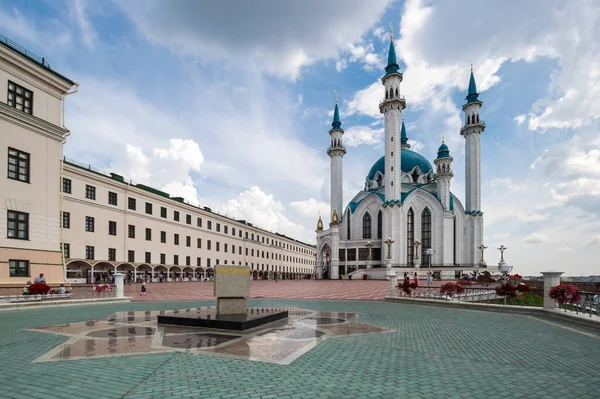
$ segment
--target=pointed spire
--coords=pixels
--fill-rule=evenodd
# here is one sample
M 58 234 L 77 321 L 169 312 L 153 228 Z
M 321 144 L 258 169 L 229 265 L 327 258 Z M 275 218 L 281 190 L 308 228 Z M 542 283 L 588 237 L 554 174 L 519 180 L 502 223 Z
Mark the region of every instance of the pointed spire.
M 323 224 L 320 213 L 319 214 L 319 218 L 317 224 L 317 230 L 322 231 L 323 229 Z
M 340 129 L 341 127 L 341 122 L 339 114 L 338 101 L 338 97 L 337 92 L 338 91 L 334 90 L 336 103 L 335 104 L 333 119 L 332 124 L 332 129 Z
M 334 211 L 332 217 L 331 224 L 336 225 L 339 223 L 339 219 L 338 217 L 337 210 L 334 209 Z
M 404 119 L 404 114 L 402 114 L 401 136 L 401 148 L 410 148 L 410 144 L 408 144 L 408 141 L 406 129 Z
M 474 76 L 472 63 L 471 66 L 471 71 L 469 84 L 468 93 L 467 98 L 466 96 L 467 103 L 478 101 L 478 95 Z
M 385 67 L 386 73 L 387 74 L 394 73 L 398 72 L 399 68 L 399 65 L 397 64 L 396 55 L 393 37 L 393 27 L 391 23 L 390 24 L 390 45 L 388 55 L 388 64 L 386 68 Z

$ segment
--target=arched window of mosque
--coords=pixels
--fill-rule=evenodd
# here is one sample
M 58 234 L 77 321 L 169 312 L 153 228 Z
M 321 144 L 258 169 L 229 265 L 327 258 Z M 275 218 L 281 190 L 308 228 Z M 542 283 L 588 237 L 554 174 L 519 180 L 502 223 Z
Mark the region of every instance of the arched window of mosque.
M 347 228 L 347 239 L 350 240 L 351 238 L 351 234 L 350 217 L 350 212 L 348 209 L 346 218 Z
M 393 173 L 394 168 L 395 167 L 391 166 L 391 170 Z
M 421 218 L 421 242 L 423 251 L 424 251 L 432 246 L 431 238 L 431 214 L 428 208 L 425 208 L 422 213 Z M 424 252 L 423 259 L 424 264 L 428 264 L 429 260 L 428 256 Z
M 369 213 L 366 213 L 363 217 L 363 239 L 370 239 L 371 237 L 371 218 Z
M 393 143 L 393 137 L 392 135 L 391 140 Z
M 380 239 L 382 238 L 382 214 L 381 209 L 378 213 L 378 219 L 377 221 L 378 225 L 378 229 L 377 238 Z
M 407 262 L 408 266 L 412 266 L 414 258 L 414 245 L 413 247 L 414 239 L 414 213 L 412 208 L 410 208 L 407 215 Z
M 391 186 L 393 186 L 393 181 L 391 181 Z
M 479 116 L 477 113 L 476 118 L 478 124 L 479 122 Z
M 416 169 L 415 169 L 412 174 L 412 178 L 414 183 L 417 183 L 418 181 L 419 174 L 418 173 Z
M 386 90 L 385 98 L 388 99 L 389 97 L 389 92 Z
M 396 88 L 395 92 L 395 96 L 398 97 L 399 93 L 398 94 L 398 89 Z

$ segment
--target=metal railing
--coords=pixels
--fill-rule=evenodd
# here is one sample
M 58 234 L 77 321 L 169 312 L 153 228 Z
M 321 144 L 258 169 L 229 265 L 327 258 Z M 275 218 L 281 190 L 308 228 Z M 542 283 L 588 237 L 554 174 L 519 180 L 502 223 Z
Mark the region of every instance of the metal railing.
M 99 292 L 95 289 L 95 285 L 80 285 L 78 286 L 67 287 L 65 293 L 60 293 L 59 289 L 53 287 L 47 294 L 34 294 L 24 293 L 24 288 L 0 288 L 0 304 L 12 304 L 30 302 L 39 302 L 63 300 L 84 299 L 104 299 L 114 297 L 116 292 L 115 287 L 111 285 L 111 289 L 106 289 Z
M 557 303 L 558 309 L 563 310 L 566 312 L 573 312 L 579 314 L 600 317 L 600 292 L 580 292 L 581 296 L 580 300 L 575 303 L 569 303 L 561 305 Z
M 45 67 L 51 70 L 50 64 L 46 61 L 44 57 L 41 57 L 33 53 L 15 42 L 0 34 L 0 42 L 3 43 L 14 50 L 31 59 Z

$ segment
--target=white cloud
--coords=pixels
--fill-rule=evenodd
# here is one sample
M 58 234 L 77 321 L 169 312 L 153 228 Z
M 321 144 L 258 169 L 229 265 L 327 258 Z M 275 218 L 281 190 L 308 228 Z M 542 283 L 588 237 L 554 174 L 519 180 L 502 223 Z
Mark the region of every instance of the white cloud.
M 352 126 L 346 130 L 343 138 L 344 144 L 349 147 L 356 147 L 363 144 L 368 145 L 377 145 L 382 143 L 384 132 L 384 128 L 377 129 L 373 129 L 367 126 L 362 126 Z
M 96 39 L 96 34 L 88 17 L 88 14 L 86 8 L 86 0 L 71 0 L 69 4 L 70 4 L 70 11 L 79 28 L 83 42 L 85 43 L 87 47 L 92 48 L 94 47 L 94 43 Z
M 416 152 L 420 152 L 425 147 L 423 143 L 419 141 L 410 139 L 408 140 L 408 144 L 410 144 L 412 150 Z
M 565 246 L 555 250 L 558 252 L 564 252 L 568 253 L 575 252 L 575 249 L 570 246 Z
M 600 246 L 600 236 L 597 236 L 587 241 L 586 245 L 591 246 Z
M 315 200 L 314 198 L 309 198 L 308 200 L 300 201 L 295 201 L 290 203 L 290 207 L 300 214 L 307 217 L 312 218 L 316 221 L 318 216 L 322 214 L 326 219 L 330 209 L 330 204 L 325 202 Z
M 523 114 L 516 116 L 514 119 L 517 123 L 519 125 L 523 124 L 525 121 L 527 116 Z
M 525 222 L 535 222 L 549 219 L 551 215 L 548 213 L 526 212 L 519 212 L 515 215 L 520 221 Z
M 497 178 L 490 181 L 489 183 L 492 189 L 499 190 L 508 190 L 514 192 L 523 190 L 527 187 L 525 184 L 521 184 L 515 183 L 511 177 L 504 178 Z
M 273 195 L 266 193 L 257 186 L 254 186 L 239 194 L 239 196 L 226 202 L 219 208 L 219 212 L 239 219 L 245 220 L 260 228 L 273 232 L 278 232 L 285 235 L 308 242 L 314 242 L 314 233 L 305 228 L 301 225 L 290 221 L 286 215 L 286 208 L 282 203 L 274 199 Z
M 546 235 L 538 233 L 532 233 L 532 234 L 522 240 L 526 243 L 531 244 L 533 244 L 544 243 L 550 241 L 550 240 Z
M 322 59 L 338 59 L 338 49 L 342 44 L 355 42 L 376 23 L 391 0 L 375 0 L 368 2 L 357 0 L 318 1 L 312 0 L 297 2 L 266 1 L 256 3 L 239 0 L 225 2 L 161 2 L 157 0 L 149 0 L 142 2 L 122 2 L 118 3 L 128 14 L 142 34 L 152 43 L 162 45 L 182 53 L 201 56 L 203 60 L 226 61 L 238 67 L 241 59 L 245 67 L 255 67 L 273 74 L 295 79 L 300 75 L 302 68 Z

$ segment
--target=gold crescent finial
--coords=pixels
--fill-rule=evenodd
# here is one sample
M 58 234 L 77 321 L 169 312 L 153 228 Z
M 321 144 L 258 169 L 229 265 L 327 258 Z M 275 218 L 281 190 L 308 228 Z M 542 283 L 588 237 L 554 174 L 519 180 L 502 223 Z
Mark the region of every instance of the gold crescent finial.
M 335 99 L 335 103 L 338 104 L 338 97 L 337 90 L 334 89 Z
M 391 22 L 389 23 L 390 31 L 390 38 L 393 42 L 394 37 L 393 32 L 393 26 Z

